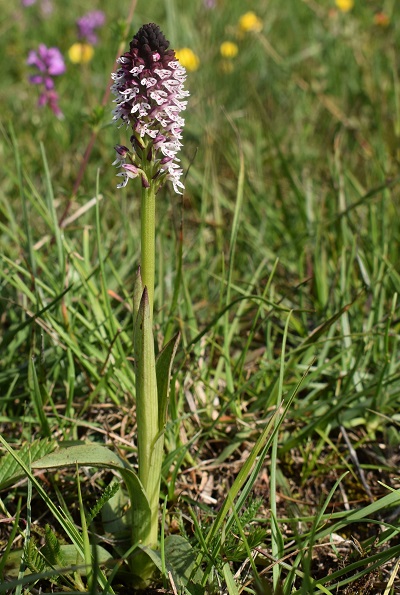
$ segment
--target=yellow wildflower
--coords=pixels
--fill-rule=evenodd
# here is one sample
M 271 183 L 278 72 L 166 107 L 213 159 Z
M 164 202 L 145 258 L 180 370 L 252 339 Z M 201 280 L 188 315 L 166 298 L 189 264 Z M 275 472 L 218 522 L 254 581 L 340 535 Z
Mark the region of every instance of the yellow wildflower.
M 238 47 L 236 43 L 228 41 L 226 41 L 222 43 L 220 47 L 220 51 L 221 55 L 225 58 L 231 59 L 235 57 L 238 53 Z
M 253 11 L 249 11 L 241 16 L 239 20 L 239 29 L 241 33 L 250 32 L 260 32 L 263 27 L 263 22 Z
M 68 55 L 71 62 L 75 64 L 82 63 L 87 63 L 93 58 L 94 52 L 92 45 L 85 43 L 75 43 L 68 49 Z
M 336 5 L 339 10 L 343 12 L 348 12 L 352 10 L 354 6 L 354 0 L 335 0 Z
M 185 47 L 174 51 L 175 55 L 181 65 L 189 71 L 194 71 L 198 69 L 200 64 L 199 57 L 189 48 Z

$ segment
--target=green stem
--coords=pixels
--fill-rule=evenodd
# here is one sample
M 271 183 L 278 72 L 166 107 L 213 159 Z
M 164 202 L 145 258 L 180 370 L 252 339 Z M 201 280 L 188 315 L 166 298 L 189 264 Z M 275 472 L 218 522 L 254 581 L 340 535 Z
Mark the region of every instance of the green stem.
M 138 475 L 147 497 L 150 509 L 148 518 L 143 518 L 139 510 L 133 515 L 133 541 L 139 540 L 142 545 L 156 548 L 158 544 L 158 524 L 160 484 L 164 437 L 159 427 L 159 409 L 153 334 L 152 330 L 155 274 L 155 186 L 150 184 L 150 188 L 142 188 L 141 209 L 141 267 L 136 280 L 134 293 L 135 321 L 134 343 L 136 378 L 136 400 L 138 455 Z M 137 553 L 132 561 L 132 568 L 135 574 L 139 574 L 144 581 L 152 575 L 154 568 L 145 554 Z M 145 173 L 151 180 L 151 171 Z
M 155 268 L 155 189 L 152 183 L 149 188 L 142 188 L 141 207 L 141 273 L 143 285 L 147 287 L 150 309 L 151 322 L 153 318 L 154 290 Z

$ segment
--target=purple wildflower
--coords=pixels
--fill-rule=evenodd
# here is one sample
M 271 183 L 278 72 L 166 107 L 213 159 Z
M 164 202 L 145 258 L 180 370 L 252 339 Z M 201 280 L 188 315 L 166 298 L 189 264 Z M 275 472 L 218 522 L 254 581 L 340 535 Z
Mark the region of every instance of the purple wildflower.
M 203 0 L 204 7 L 207 9 L 211 9 L 215 8 L 216 4 L 216 0 Z
M 59 76 L 65 72 L 65 66 L 63 57 L 59 49 L 55 47 L 51 48 L 47 48 L 44 44 L 40 44 L 37 52 L 33 50 L 30 51 L 27 61 L 27 65 L 34 66 L 43 74 L 38 74 L 30 76 L 30 81 L 34 84 L 44 84 L 47 89 L 53 89 L 54 87 L 53 76 Z
M 22 0 L 22 4 L 25 8 L 26 7 L 30 6 L 36 3 L 36 0 Z
M 133 133 L 130 139 L 132 144 L 132 152 L 128 152 L 127 148 L 119 145 L 116 147 L 117 157 L 114 164 L 122 168 L 123 182 L 117 187 L 125 187 L 130 177 L 135 177 L 131 165 L 125 163 L 126 157 L 134 164 L 136 175 L 142 175 L 142 184 L 147 188 L 149 179 L 157 180 L 158 188 L 165 179 L 172 181 L 175 192 L 180 193 L 184 186 L 180 179 L 182 174 L 176 154 L 182 145 L 180 141 L 184 120 L 179 113 L 186 108 L 187 101 L 180 101 L 190 93 L 185 90 L 183 84 L 186 78 L 186 71 L 176 58 L 174 50 L 168 49 L 169 44 L 158 26 L 153 23 L 143 25 L 130 43 L 130 50 L 117 60 L 121 67 L 112 76 L 114 83 L 111 88 L 116 97 L 115 101 L 117 105 L 113 112 L 113 119 L 127 125 Z M 148 168 L 152 164 L 150 176 L 145 175 L 140 166 Z
M 63 118 L 63 114 L 58 104 L 59 98 L 57 92 L 53 89 L 49 90 L 45 90 L 40 96 L 37 104 L 41 107 L 48 105 L 53 112 L 57 117 L 61 119 Z
M 37 51 L 31 50 L 27 60 L 28 65 L 36 67 L 40 72 L 30 76 L 29 80 L 33 84 L 43 85 L 44 89 L 39 98 L 39 106 L 49 105 L 49 106 L 57 117 L 61 117 L 62 113 L 58 105 L 58 96 L 54 89 L 54 84 L 53 77 L 61 75 L 65 72 L 65 65 L 63 57 L 59 49 L 55 47 L 51 48 L 47 48 L 44 44 L 40 44 Z
M 104 25 L 105 21 L 105 15 L 103 11 L 99 10 L 95 10 L 87 13 L 81 18 L 77 19 L 76 23 L 78 30 L 78 35 L 79 39 L 85 39 L 89 43 L 95 45 L 98 40 L 97 36 L 94 30 Z

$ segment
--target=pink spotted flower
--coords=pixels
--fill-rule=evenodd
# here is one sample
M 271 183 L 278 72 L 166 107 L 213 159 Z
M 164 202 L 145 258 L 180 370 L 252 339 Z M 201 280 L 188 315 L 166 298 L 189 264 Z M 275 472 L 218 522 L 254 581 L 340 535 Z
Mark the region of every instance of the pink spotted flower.
M 119 68 L 112 76 L 114 83 L 111 88 L 115 98 L 116 107 L 113 112 L 113 119 L 126 126 L 132 133 L 130 140 L 133 150 L 121 145 L 116 146 L 116 159 L 113 164 L 122 169 L 119 174 L 123 178 L 118 188 L 126 186 L 130 178 L 140 176 L 144 186 L 148 187 L 151 181 L 157 184 L 158 189 L 165 180 L 171 181 L 175 192 L 181 194 L 184 186 L 181 180 L 182 172 L 177 154 L 181 147 L 182 131 L 185 122 L 179 113 L 186 108 L 188 92 L 184 88 L 186 73 L 185 68 L 180 64 L 159 27 L 153 23 L 142 25 L 130 44 L 130 50 L 118 59 Z

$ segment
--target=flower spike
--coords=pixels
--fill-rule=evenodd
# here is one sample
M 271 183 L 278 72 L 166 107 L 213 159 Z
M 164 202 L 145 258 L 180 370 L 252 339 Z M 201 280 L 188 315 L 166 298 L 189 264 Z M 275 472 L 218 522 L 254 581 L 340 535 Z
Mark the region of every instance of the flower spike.
M 181 181 L 182 172 L 176 155 L 182 145 L 181 140 L 184 121 L 180 114 L 186 107 L 189 92 L 183 88 L 186 77 L 186 70 L 179 62 L 157 24 L 151 23 L 142 26 L 130 42 L 130 50 L 117 60 L 120 66 L 112 76 L 114 83 L 111 88 L 114 95 L 116 106 L 113 112 L 113 119 L 126 125 L 133 133 L 131 137 L 132 152 L 123 156 L 119 153 L 115 164 L 124 167 L 122 160 L 128 157 L 136 167 L 147 169 L 149 179 L 156 180 L 158 189 L 166 179 L 171 181 L 175 191 L 180 194 L 184 187 Z M 125 178 L 121 186 L 126 185 L 129 178 Z

